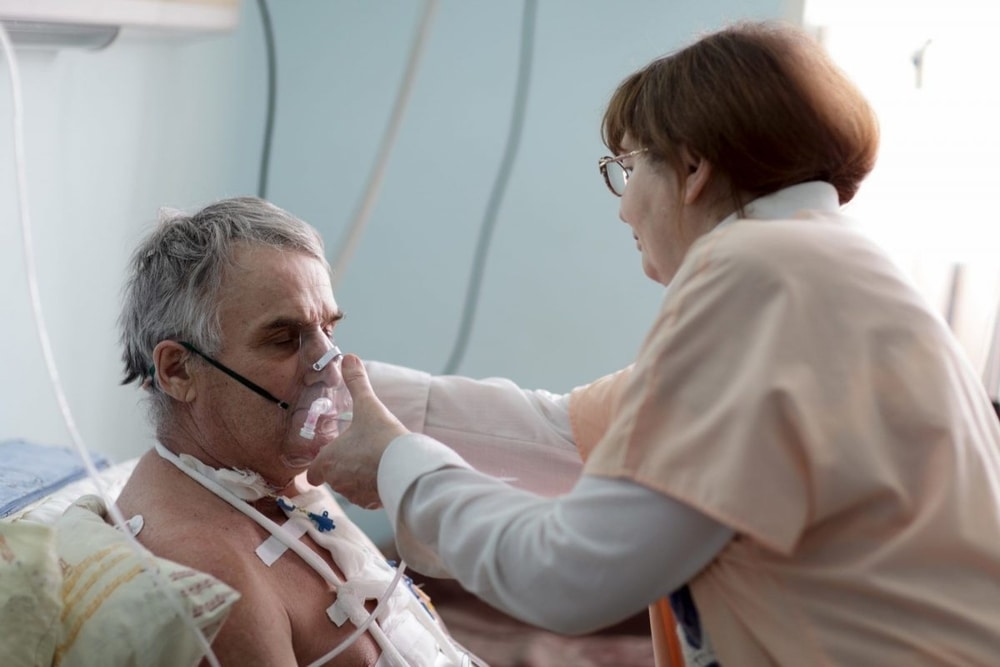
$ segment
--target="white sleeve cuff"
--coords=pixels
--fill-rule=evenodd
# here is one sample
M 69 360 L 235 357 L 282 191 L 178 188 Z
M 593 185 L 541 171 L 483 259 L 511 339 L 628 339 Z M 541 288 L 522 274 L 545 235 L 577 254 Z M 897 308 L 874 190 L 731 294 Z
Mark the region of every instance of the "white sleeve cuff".
M 472 468 L 461 456 L 445 445 L 427 436 L 417 433 L 408 433 L 395 438 L 384 452 L 378 468 L 377 483 L 380 498 L 394 525 L 397 524 L 398 510 L 409 488 L 424 474 L 446 467 Z
M 568 415 L 569 396 L 538 390 L 523 390 L 509 380 L 498 378 L 478 380 L 457 376 L 437 376 L 383 362 L 365 361 L 374 392 L 386 406 L 409 430 L 427 435 L 455 450 L 475 469 L 523 488 L 550 497 L 568 492 L 581 474 L 582 462 L 573 440 Z

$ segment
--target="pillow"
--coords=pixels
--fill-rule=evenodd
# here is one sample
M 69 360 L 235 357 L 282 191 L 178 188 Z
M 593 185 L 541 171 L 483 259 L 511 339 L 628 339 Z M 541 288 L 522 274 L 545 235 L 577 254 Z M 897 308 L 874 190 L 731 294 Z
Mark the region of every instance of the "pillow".
M 54 547 L 54 531 L 51 527 L 28 523 L 10 524 L 0 523 L 0 665 L 7 667 L 31 667 L 50 664 L 59 637 L 60 591 L 61 576 Z
M 201 644 L 177 609 L 180 605 L 211 643 L 239 596 L 235 590 L 212 576 L 152 555 L 141 547 L 142 558 L 121 531 L 106 522 L 106 508 L 99 497 L 87 495 L 74 502 L 55 523 L 56 547 L 63 575 L 61 630 L 52 665 L 66 667 L 104 665 L 195 665 L 203 655 Z M 162 576 L 155 576 L 149 569 L 153 562 Z

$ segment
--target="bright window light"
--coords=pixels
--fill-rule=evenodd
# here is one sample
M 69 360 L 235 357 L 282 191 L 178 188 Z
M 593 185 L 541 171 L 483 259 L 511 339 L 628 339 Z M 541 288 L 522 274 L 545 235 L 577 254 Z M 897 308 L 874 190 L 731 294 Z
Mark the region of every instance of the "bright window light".
M 861 88 L 878 112 L 883 138 L 877 166 L 846 211 L 857 217 L 863 229 L 893 254 L 947 318 L 973 361 L 982 369 L 996 322 L 1000 288 L 1000 81 L 1000 49 L 995 36 L 1000 33 L 1000 2 L 977 0 L 805 0 L 804 23 L 816 32 L 834 59 Z

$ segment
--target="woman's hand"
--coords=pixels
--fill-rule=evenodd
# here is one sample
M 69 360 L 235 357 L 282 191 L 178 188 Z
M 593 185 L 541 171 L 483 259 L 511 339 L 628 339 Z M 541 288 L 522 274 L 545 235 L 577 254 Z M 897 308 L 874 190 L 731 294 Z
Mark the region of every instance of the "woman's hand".
M 342 375 L 353 401 L 353 417 L 349 426 L 331 443 L 322 450 L 309 468 L 307 478 L 311 484 L 318 485 L 325 482 L 355 505 L 369 509 L 381 507 L 377 486 L 378 467 L 383 453 L 393 439 L 408 432 L 399 420 L 379 401 L 372 388 L 362 362 L 357 356 L 350 354 L 344 356 L 342 364 Z

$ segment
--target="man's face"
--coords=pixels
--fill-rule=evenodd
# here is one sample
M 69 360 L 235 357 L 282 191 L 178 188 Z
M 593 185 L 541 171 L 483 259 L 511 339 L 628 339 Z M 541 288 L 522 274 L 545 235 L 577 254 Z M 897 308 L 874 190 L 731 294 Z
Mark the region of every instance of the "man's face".
M 272 483 L 283 484 L 302 471 L 330 439 L 319 434 L 313 441 L 298 436 L 311 402 L 320 396 L 331 396 L 332 386 L 343 382 L 336 363 L 318 372 L 310 367 L 330 347 L 326 338 L 342 315 L 333 297 L 329 275 L 321 262 L 302 253 L 246 244 L 235 251 L 233 266 L 225 273 L 219 295 L 219 318 L 223 343 L 216 359 L 290 405 L 287 411 L 266 400 L 205 363 L 196 367 L 197 396 L 191 407 L 201 440 L 199 444 L 216 465 L 256 470 Z

